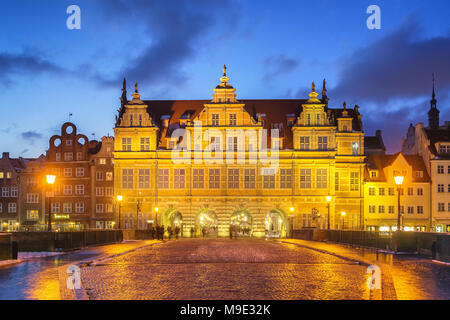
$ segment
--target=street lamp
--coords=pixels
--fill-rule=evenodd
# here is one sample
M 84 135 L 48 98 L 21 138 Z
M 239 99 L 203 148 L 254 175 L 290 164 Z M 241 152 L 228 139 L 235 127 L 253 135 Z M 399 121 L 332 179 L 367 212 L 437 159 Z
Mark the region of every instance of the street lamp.
M 345 220 L 346 212 L 344 211 L 341 212 L 342 222 L 342 231 L 344 228 L 345 224 Z
M 158 225 L 158 221 L 157 217 L 159 209 L 160 208 L 156 207 L 154 208 L 155 214 L 155 225 L 157 226 Z
M 121 229 L 121 203 L 123 199 L 123 196 L 121 195 L 117 195 L 117 200 L 119 209 L 118 216 L 118 229 Z
M 49 174 L 47 175 L 46 176 L 46 181 L 48 185 L 48 190 L 50 190 L 50 189 L 53 185 L 55 183 L 56 177 L 57 176 Z M 49 193 L 48 197 L 49 203 L 49 212 L 48 217 L 49 215 L 48 222 L 48 231 L 52 231 L 51 218 L 51 207 L 50 196 L 51 196 L 50 192 L 47 193 Z
M 328 211 L 327 226 L 328 230 L 330 230 L 330 203 L 332 199 L 332 197 L 330 196 L 326 196 L 327 205 Z
M 397 175 L 399 176 L 394 176 L 394 179 L 397 186 L 398 198 L 398 209 L 397 226 L 397 230 L 402 230 L 400 229 L 401 225 L 401 220 L 400 201 L 400 186 L 402 185 L 404 178 L 404 176 L 403 176 Z

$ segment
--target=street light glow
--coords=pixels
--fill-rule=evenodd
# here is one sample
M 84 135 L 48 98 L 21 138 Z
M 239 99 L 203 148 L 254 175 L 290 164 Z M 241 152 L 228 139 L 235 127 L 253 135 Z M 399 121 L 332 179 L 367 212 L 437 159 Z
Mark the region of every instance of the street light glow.
M 332 198 L 331 196 L 326 196 L 326 200 L 327 202 L 331 202 Z
M 117 195 L 117 201 L 121 202 L 123 200 L 123 196 L 121 195 Z
M 404 176 L 395 176 L 394 179 L 396 184 L 398 185 L 402 185 L 404 178 Z
M 46 177 L 47 183 L 51 185 L 54 184 L 56 177 L 55 175 L 46 175 Z
M 345 210 L 344 212 L 343 210 L 341 213 L 341 217 L 342 215 L 344 217 L 346 214 Z
M 157 208 L 156 206 L 154 209 L 155 212 L 158 212 L 159 210 L 158 206 Z

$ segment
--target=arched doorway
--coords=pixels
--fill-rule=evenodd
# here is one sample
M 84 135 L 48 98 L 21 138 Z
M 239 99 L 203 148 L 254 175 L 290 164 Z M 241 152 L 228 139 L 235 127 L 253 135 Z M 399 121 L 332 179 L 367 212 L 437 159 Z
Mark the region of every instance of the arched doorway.
M 251 236 L 252 232 L 253 223 L 253 219 L 251 215 L 246 211 L 242 210 L 234 212 L 231 216 L 230 221 L 231 228 L 235 230 L 232 232 L 236 232 L 238 236 Z
M 198 216 L 196 220 L 196 232 L 197 236 L 209 237 L 218 235 L 218 221 L 217 216 L 215 212 L 211 210 L 204 210 L 198 214 Z
M 177 226 L 180 230 L 180 234 L 182 237 L 183 231 L 183 217 L 181 213 L 176 209 L 168 209 L 164 214 L 161 222 L 164 226 L 166 230 L 169 225 L 174 231 Z
M 266 237 L 273 237 L 277 238 L 286 236 L 286 224 L 285 222 L 284 215 L 281 211 L 277 210 L 272 210 L 266 215 L 265 224 L 265 233 Z

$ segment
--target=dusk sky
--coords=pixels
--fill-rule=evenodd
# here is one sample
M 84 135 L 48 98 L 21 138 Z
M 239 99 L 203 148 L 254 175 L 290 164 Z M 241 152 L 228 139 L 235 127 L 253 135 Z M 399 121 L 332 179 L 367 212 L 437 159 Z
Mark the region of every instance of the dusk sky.
M 18 0 L 12 1 L 0 0 L 0 149 L 16 157 L 36 157 L 47 150 L 49 137 L 60 132 L 61 124 L 69 120 L 69 112 L 80 132 L 90 137 L 93 132 L 96 138 L 113 133 L 114 120 L 120 101 L 122 79 L 126 76 L 129 95 L 137 81 L 143 99 L 211 99 L 214 87 L 219 83 L 223 64 L 227 65 L 230 82 L 237 90 L 237 99 L 290 98 L 306 98 L 313 80 L 320 91 L 323 77 L 327 79 L 330 107 L 341 107 L 345 100 L 350 107 L 358 104 L 363 117 L 364 130 L 367 135 L 374 135 L 376 129 L 381 129 L 390 153 L 399 151 L 401 141 L 410 123 L 426 122 L 432 88 L 432 73 L 435 72 L 437 97 L 441 121 L 450 120 L 450 1 L 397 0 L 381 1 L 318 0 L 312 1 L 193 0 L 189 1 L 173 0 Z M 81 30 L 68 30 L 66 8 L 73 3 L 81 7 Z M 369 30 L 366 25 L 368 6 L 373 4 L 381 7 L 381 30 Z

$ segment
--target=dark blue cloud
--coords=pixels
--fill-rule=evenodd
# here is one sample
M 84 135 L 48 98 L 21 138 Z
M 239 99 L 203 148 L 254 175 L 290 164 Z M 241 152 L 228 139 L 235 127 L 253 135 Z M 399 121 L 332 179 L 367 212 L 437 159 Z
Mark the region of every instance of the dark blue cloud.
M 22 132 L 21 135 L 22 138 L 29 141 L 34 141 L 34 140 L 43 138 L 43 134 L 39 133 L 35 131 L 25 131 L 27 132 Z
M 265 72 L 263 76 L 263 81 L 272 81 L 275 77 L 291 72 L 296 68 L 297 68 L 300 63 L 298 59 L 290 58 L 282 54 L 276 55 L 266 58 L 263 62 Z

